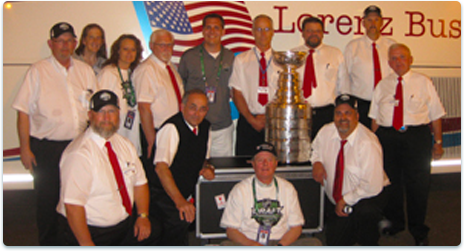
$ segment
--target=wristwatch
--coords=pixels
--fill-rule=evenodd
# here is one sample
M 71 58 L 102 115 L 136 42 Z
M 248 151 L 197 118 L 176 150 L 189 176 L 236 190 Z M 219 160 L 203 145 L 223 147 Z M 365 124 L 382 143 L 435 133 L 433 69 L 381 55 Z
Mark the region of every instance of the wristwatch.
M 140 213 L 139 215 L 138 213 L 138 217 L 143 218 L 148 218 L 148 214 L 146 213 Z
M 434 143 L 437 144 L 442 144 L 442 140 L 434 140 Z

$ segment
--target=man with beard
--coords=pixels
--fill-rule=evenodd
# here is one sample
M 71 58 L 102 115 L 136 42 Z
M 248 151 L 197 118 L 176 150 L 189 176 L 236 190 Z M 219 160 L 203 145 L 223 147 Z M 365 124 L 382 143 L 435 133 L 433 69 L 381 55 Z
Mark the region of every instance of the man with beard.
M 297 192 L 292 184 L 286 180 L 274 175 L 278 164 L 275 147 L 271 144 L 267 143 L 263 143 L 256 147 L 255 152 L 251 161 L 255 174 L 235 185 L 229 194 L 226 206 L 221 221 L 220 226 L 226 229 L 227 236 L 229 240 L 221 243 L 221 245 L 230 246 L 240 245 L 247 246 L 306 246 L 321 245 L 320 240 L 313 238 L 304 238 L 298 239 L 301 234 L 304 223 L 304 219 L 299 202 Z
M 350 79 L 349 89 L 349 93 L 358 99 L 358 110 L 360 117 L 360 122 L 367 127 L 371 129 L 371 120 L 368 115 L 373 92 L 375 87 L 382 78 L 393 72 L 388 64 L 388 49 L 395 41 L 381 35 L 381 30 L 383 23 L 382 15 L 379 7 L 371 5 L 364 10 L 364 15 L 362 20 L 362 24 L 365 29 L 365 35 L 355 39 L 348 43 L 344 53 L 347 71 Z
M 62 245 L 83 245 L 87 246 L 100 245 L 106 246 L 121 245 L 154 245 L 157 241 L 158 232 L 151 229 L 159 224 L 151 224 L 148 213 L 149 201 L 149 191 L 144 171 L 135 148 L 129 140 L 116 133 L 119 127 L 119 109 L 118 98 L 112 91 L 102 90 L 93 95 L 90 101 L 90 110 L 88 114 L 90 122 L 90 127 L 73 141 L 69 145 L 64 152 L 60 163 L 61 179 L 61 192 L 57 210 L 60 215 L 59 223 Z
M 357 100 L 351 95 L 344 94 L 337 97 L 335 101 L 334 122 L 322 127 L 312 144 L 313 150 L 311 160 L 313 164 L 313 174 L 314 180 L 322 184 L 326 193 L 325 208 L 326 236 L 327 244 L 331 246 L 363 245 L 372 246 L 378 245 L 379 235 L 378 223 L 383 219 L 382 210 L 386 202 L 384 187 L 390 183 L 383 169 L 382 149 L 376 135 L 363 125 L 358 122 L 359 118 Z
M 344 60 L 342 52 L 336 47 L 326 45 L 322 43 L 324 35 L 324 25 L 320 19 L 315 17 L 309 17 L 304 20 L 302 26 L 302 36 L 306 43 L 291 50 L 296 51 L 303 51 L 309 53 L 304 66 L 300 67 L 297 71 L 299 75 L 304 97 L 312 108 L 312 119 L 311 138 L 313 139 L 323 125 L 333 121 L 334 101 L 336 96 L 346 91 L 342 88 L 347 86 L 348 82 L 346 69 L 344 65 Z

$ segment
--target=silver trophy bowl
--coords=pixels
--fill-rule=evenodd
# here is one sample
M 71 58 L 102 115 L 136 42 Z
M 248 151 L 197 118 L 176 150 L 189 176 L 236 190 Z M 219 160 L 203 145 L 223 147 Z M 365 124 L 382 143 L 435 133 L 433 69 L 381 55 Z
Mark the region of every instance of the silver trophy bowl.
M 307 52 L 299 51 L 273 51 L 274 61 L 277 65 L 284 69 L 286 69 L 291 68 L 296 69 L 300 67 L 305 63 L 306 57 L 308 53 Z

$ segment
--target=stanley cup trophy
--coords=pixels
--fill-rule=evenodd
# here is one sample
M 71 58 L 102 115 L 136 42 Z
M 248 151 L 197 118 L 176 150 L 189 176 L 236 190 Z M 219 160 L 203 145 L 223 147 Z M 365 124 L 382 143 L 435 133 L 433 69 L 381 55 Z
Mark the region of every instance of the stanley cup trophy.
M 305 102 L 300 86 L 298 74 L 295 70 L 304 64 L 307 54 L 306 52 L 298 52 L 287 51 L 283 52 L 273 52 L 274 62 L 283 69 L 279 76 L 278 83 L 279 87 L 273 100 L 266 106 L 266 116 L 265 137 L 266 141 L 273 144 L 276 148 L 278 156 L 278 160 L 282 163 L 295 163 L 308 162 L 310 158 L 311 136 L 311 106 Z

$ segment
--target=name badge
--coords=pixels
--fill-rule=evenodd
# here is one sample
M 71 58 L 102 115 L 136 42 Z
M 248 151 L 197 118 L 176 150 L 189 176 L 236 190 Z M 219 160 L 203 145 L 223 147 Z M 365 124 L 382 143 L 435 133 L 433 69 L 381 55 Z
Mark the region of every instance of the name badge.
M 128 112 L 127 112 L 124 124 L 124 127 L 130 130 L 131 130 L 134 122 L 135 118 L 136 115 L 134 110 L 128 110 Z
M 205 93 L 207 97 L 209 103 L 215 103 L 216 99 L 216 87 L 212 86 L 206 86 L 205 89 Z
M 269 238 L 270 236 L 271 230 L 269 226 L 265 226 L 261 225 L 260 226 L 258 230 L 258 233 L 256 241 L 265 246 L 267 246 L 269 242 Z
M 268 94 L 269 90 L 268 91 L 268 87 L 264 87 L 260 86 L 258 88 L 258 93 L 261 94 Z

